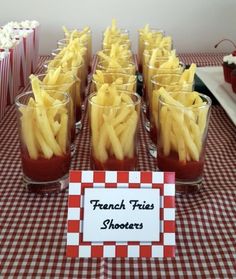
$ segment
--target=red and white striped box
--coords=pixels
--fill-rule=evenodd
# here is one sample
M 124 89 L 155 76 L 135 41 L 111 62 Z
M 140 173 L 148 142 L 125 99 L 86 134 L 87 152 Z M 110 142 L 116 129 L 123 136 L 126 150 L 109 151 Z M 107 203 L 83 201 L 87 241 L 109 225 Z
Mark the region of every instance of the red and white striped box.
M 158 257 L 163 258 L 175 256 L 175 174 L 171 172 L 154 172 L 146 171 L 136 172 L 114 171 L 70 171 L 70 181 L 68 201 L 67 241 L 67 246 L 66 253 L 67 257 L 77 257 L 82 258 L 97 257 L 147 257 L 145 258 Z M 151 189 L 160 189 L 160 241 L 144 242 L 131 241 L 125 242 L 93 242 L 83 241 L 84 199 L 85 188 L 108 188 Z
M 25 29 L 21 28 L 19 29 L 15 29 L 16 33 L 18 38 L 22 38 L 23 42 L 23 53 L 21 50 L 21 86 L 26 86 L 29 80 L 29 76 L 32 72 L 32 65 L 34 58 L 34 33 L 33 29 Z
M 33 38 L 33 53 L 32 68 L 32 72 L 34 73 L 36 69 L 38 64 L 39 54 L 39 41 L 40 29 L 40 25 L 37 26 L 32 29 L 34 33 Z
M 24 52 L 23 41 L 22 39 L 19 39 L 14 47 L 9 49 L 8 50 L 10 54 L 10 68 L 8 84 L 8 89 L 7 104 L 9 105 L 14 103 L 15 98 L 17 95 L 19 91 L 21 84 L 21 74 L 20 76 L 21 70 L 21 62 L 22 56 Z M 0 50 L 4 50 L 5 49 L 0 49 Z
M 5 53 L 2 55 L 5 57 L 0 58 L 0 121 L 3 117 L 7 106 L 7 102 L 8 84 L 10 68 L 10 54 L 8 51 L 4 52 L 5 51 L 0 51 L 1 53 Z

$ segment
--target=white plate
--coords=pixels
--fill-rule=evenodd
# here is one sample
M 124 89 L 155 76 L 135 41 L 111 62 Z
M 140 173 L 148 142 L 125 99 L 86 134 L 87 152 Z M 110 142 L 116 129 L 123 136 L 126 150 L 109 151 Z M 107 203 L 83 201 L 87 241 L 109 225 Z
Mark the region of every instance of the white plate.
M 234 93 L 232 89 L 231 84 L 225 82 L 224 79 L 223 70 L 222 66 L 220 67 L 205 67 L 197 68 L 197 72 L 196 70 L 197 75 L 208 88 L 216 98 L 222 106 L 235 125 L 236 125 L 236 93 Z

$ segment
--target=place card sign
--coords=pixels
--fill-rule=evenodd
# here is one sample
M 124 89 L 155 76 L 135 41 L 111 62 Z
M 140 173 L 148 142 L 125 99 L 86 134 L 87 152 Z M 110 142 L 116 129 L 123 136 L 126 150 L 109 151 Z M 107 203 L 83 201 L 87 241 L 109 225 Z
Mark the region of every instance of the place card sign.
M 96 171 L 70 171 L 70 181 L 68 203 L 67 244 L 67 251 L 66 253 L 68 257 L 174 257 L 175 245 L 175 182 L 174 173 L 154 172 Z

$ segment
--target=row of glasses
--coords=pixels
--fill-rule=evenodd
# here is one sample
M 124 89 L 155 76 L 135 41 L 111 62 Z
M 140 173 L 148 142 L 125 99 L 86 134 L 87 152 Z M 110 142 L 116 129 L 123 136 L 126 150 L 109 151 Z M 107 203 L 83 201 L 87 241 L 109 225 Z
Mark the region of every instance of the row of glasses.
M 174 171 L 176 174 L 176 188 L 178 193 L 192 193 L 198 191 L 202 184 L 202 180 L 206 142 L 210 112 L 211 102 L 210 98 L 204 95 L 194 91 L 194 76 L 195 72 L 194 65 L 191 65 L 191 71 L 185 69 L 185 65 L 175 58 L 175 63 L 173 63 L 173 45 L 170 37 L 166 37 L 157 29 L 151 28 L 147 24 L 144 28 L 139 30 L 138 55 L 139 70 L 143 75 L 143 110 L 146 115 L 145 127 L 150 133 L 151 143 L 148 147 L 149 154 L 157 159 L 157 168 L 162 171 Z
M 102 43 L 102 50 L 97 53 L 98 58 L 95 72 L 92 77 L 91 94 L 88 99 L 89 111 L 89 122 L 91 138 L 91 168 L 98 170 L 134 170 L 137 168 L 138 148 L 138 131 L 139 127 L 141 98 L 136 92 L 137 85 L 136 72 L 136 68 L 133 59 L 133 55 L 130 46 L 131 46 L 127 30 L 120 29 L 116 26 L 116 22 L 112 21 L 112 26 L 107 28 L 104 33 Z
M 75 134 L 75 122 L 81 120 L 81 106 L 84 95 L 89 64 L 88 57 L 88 40 L 84 46 L 79 38 L 72 38 L 64 40 L 65 45 L 61 45 L 57 50 L 52 53 L 51 60 L 45 63 L 45 74 L 36 76 L 32 75 L 31 78 L 32 92 L 27 92 L 20 95 L 16 98 L 16 102 L 18 118 L 23 174 L 23 179 L 25 187 L 28 191 L 38 193 L 45 193 L 58 192 L 64 189 L 68 186 L 68 179 L 71 157 L 73 155 Z
M 143 74 L 142 104 L 142 108 L 147 118 L 145 122 L 145 127 L 148 132 L 150 128 L 149 125 L 149 104 L 148 87 L 150 87 L 151 77 L 153 71 L 150 68 L 158 69 L 160 65 L 165 63 L 169 59 L 167 58 L 171 55 L 171 51 L 173 47 L 172 40 L 171 36 L 165 36 L 165 32 L 163 30 L 155 28 L 150 28 L 148 24 L 144 28 L 139 30 L 138 43 L 138 59 L 139 71 Z

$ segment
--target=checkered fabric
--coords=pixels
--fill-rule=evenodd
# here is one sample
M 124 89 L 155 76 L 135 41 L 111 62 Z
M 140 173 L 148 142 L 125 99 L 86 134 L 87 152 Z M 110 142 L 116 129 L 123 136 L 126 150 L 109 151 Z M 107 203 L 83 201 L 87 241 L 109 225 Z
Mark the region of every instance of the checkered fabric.
M 22 178 L 16 118 L 14 107 L 10 106 L 0 124 L 0 247 L 0 273 L 3 278 L 118 278 L 185 278 L 235 278 L 235 224 L 236 192 L 235 187 L 236 175 L 235 171 L 236 145 L 236 128 L 220 106 L 213 107 L 210 122 L 203 187 L 199 193 L 192 196 L 176 196 L 176 251 L 175 258 L 162 259 L 144 258 L 66 258 L 67 205 L 68 191 L 53 195 L 43 196 L 26 193 L 22 187 Z M 90 147 L 87 120 L 85 116 L 82 130 L 78 135 L 76 141 L 77 149 L 70 168 L 80 170 L 89 170 L 89 151 Z M 140 170 L 156 170 L 156 162 L 148 155 L 147 148 L 149 138 L 141 124 L 139 160 L 138 165 Z M 215 59 L 214 55 L 203 58 L 208 60 Z M 195 60 L 197 56 L 193 56 L 193 60 Z M 41 69 L 39 64 L 37 71 Z

